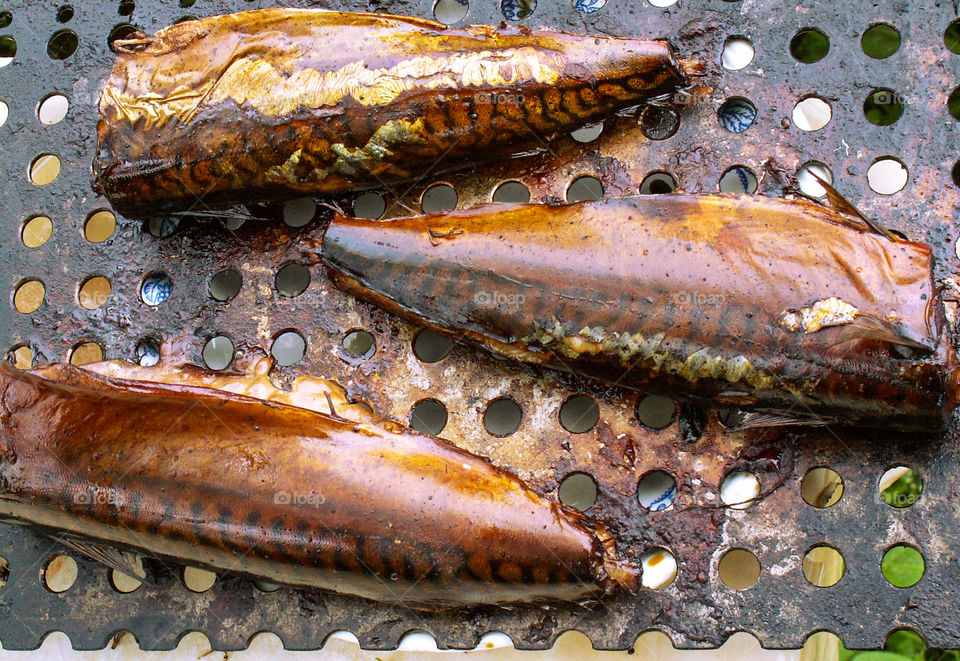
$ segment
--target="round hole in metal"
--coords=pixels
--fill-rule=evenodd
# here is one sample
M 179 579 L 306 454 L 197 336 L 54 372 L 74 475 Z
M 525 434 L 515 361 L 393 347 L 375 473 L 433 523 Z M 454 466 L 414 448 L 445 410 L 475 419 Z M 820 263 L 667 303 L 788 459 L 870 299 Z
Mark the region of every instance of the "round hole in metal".
M 602 122 L 597 123 L 584 126 L 571 132 L 571 137 L 578 142 L 583 143 L 588 143 L 597 139 L 601 134 L 604 127 Z
M 516 402 L 506 397 L 501 397 L 491 401 L 486 408 L 483 417 L 483 425 L 487 432 L 494 436 L 501 437 L 506 437 L 516 432 L 522 421 L 522 410 Z
M 38 118 L 41 123 L 45 125 L 55 125 L 64 119 L 69 109 L 69 102 L 66 96 L 59 94 L 51 94 L 44 99 L 40 104 L 37 111 Z
M 367 331 L 363 330 L 355 330 L 346 334 L 341 342 L 341 349 L 347 356 L 356 359 L 367 359 L 375 353 L 376 347 L 375 339 L 373 335 Z
M 843 481 L 837 472 L 832 469 L 824 467 L 818 467 L 809 471 L 804 477 L 800 484 L 801 497 L 808 504 L 817 508 L 829 508 L 836 504 L 842 497 L 844 485 Z
M 448 413 L 444 404 L 436 399 L 429 398 L 418 401 L 411 410 L 409 420 L 411 428 L 426 434 L 437 436 L 446 425 L 448 418 Z
M 642 181 L 639 190 L 639 194 L 668 194 L 673 192 L 677 186 L 674 176 L 668 172 L 662 171 L 655 171 L 646 175 Z
M 904 107 L 898 94 L 890 89 L 876 89 L 871 92 L 864 101 L 863 112 L 868 121 L 879 126 L 887 126 L 896 122 L 903 115 Z
M 73 30 L 63 29 L 54 33 L 48 41 L 47 50 L 48 55 L 51 59 L 58 60 L 63 60 L 74 54 L 79 44 L 79 37 Z
M 668 473 L 661 470 L 655 470 L 647 473 L 639 480 L 637 487 L 637 499 L 641 506 L 652 511 L 660 511 L 668 509 L 673 505 L 676 494 L 676 480 Z
M 602 185 L 598 178 L 588 175 L 585 175 L 575 178 L 568 187 L 566 193 L 566 198 L 568 202 L 574 202 L 594 200 L 602 198 L 604 193 Z
M 901 42 L 900 33 L 890 24 L 876 24 L 866 29 L 861 37 L 861 47 L 864 53 L 875 59 L 884 59 L 894 54 L 900 48 Z
M 530 199 L 530 191 L 523 183 L 516 181 L 507 181 L 498 185 L 493 194 L 492 198 L 494 202 L 505 203 L 527 203 Z
M 596 502 L 598 492 L 597 483 L 591 475 L 581 472 L 575 472 L 566 476 L 561 482 L 558 489 L 558 498 L 562 504 L 572 507 L 580 511 L 585 511 L 593 507 Z
M 421 196 L 421 208 L 426 214 L 441 213 L 456 208 L 458 197 L 456 190 L 448 184 L 442 183 L 438 183 L 427 188 Z
M 658 430 L 664 429 L 672 423 L 676 416 L 676 404 L 674 400 L 660 395 L 647 395 L 640 398 L 636 407 L 636 414 L 639 421 L 645 426 L 651 429 Z
M 108 279 L 102 276 L 94 276 L 85 280 L 80 287 L 78 291 L 78 304 L 83 308 L 89 310 L 93 310 L 98 308 L 105 304 L 111 293 L 111 285 Z
M 360 218 L 375 220 L 381 218 L 385 210 L 386 206 L 385 199 L 381 194 L 373 192 L 365 192 L 358 196 L 354 203 L 354 216 Z
M 559 412 L 561 425 L 568 431 L 572 433 L 584 433 L 592 429 L 599 422 L 599 407 L 597 403 L 592 397 L 582 394 L 570 396 L 562 405 Z
M 823 163 L 818 161 L 808 161 L 799 168 L 796 175 L 800 187 L 803 192 L 813 197 L 822 197 L 826 195 L 826 191 L 817 180 L 817 176 L 832 186 L 833 180 L 833 174 L 829 167 Z
M 761 565 L 756 555 L 746 549 L 736 548 L 728 551 L 721 557 L 718 566 L 719 578 L 724 585 L 733 590 L 743 590 L 751 587 L 757 583 L 760 573 Z
M 283 220 L 286 225 L 296 228 L 302 227 L 309 223 L 313 219 L 316 214 L 317 208 L 316 202 L 311 198 L 307 197 L 303 197 L 286 202 L 283 209 Z
M 728 474 L 724 479 L 720 488 L 720 495 L 721 501 L 732 509 L 745 509 L 754 504 L 760 493 L 760 482 L 756 475 L 747 471 L 735 471 Z
M 721 57 L 721 63 L 724 68 L 728 70 L 735 71 L 743 69 L 751 63 L 755 55 L 755 50 L 752 42 L 745 37 L 739 36 L 732 36 L 725 41 Z
M 17 287 L 14 294 L 14 306 L 17 311 L 24 314 L 29 314 L 35 312 L 41 306 L 44 301 L 45 293 L 45 286 L 40 280 L 26 280 Z
M 35 249 L 40 247 L 46 243 L 51 237 L 53 228 L 53 223 L 49 217 L 40 215 L 29 219 L 23 226 L 21 230 L 21 242 L 28 248 Z
M 142 281 L 140 287 L 140 297 L 143 302 L 150 306 L 158 306 L 168 299 L 172 291 L 173 282 L 169 275 L 161 271 L 154 271 L 146 275 Z
M 466 16 L 469 6 L 468 0 L 437 0 L 434 5 L 433 12 L 435 19 L 439 22 L 448 25 L 459 22 Z
M 69 361 L 72 365 L 79 366 L 95 362 L 99 362 L 103 360 L 103 354 L 102 349 L 97 343 L 90 341 L 86 341 L 78 344 L 71 349 L 69 357 Z
M 830 587 L 838 583 L 845 573 L 845 564 L 842 555 L 834 548 L 823 545 L 812 547 L 805 555 L 802 564 L 802 571 L 808 582 L 817 587 Z
M 790 42 L 789 49 L 793 58 L 800 62 L 808 64 L 814 63 L 823 59 L 829 51 L 829 40 L 826 34 L 820 30 L 813 28 L 806 28 L 797 32 Z
M 64 592 L 72 587 L 76 581 L 78 574 L 78 568 L 75 560 L 70 556 L 63 554 L 58 554 L 48 561 L 41 572 L 41 579 L 45 587 L 52 592 L 57 593 Z
M 832 117 L 832 109 L 827 101 L 819 97 L 814 96 L 810 96 L 801 100 L 795 105 L 792 115 L 793 123 L 800 129 L 804 131 L 816 131 L 825 127 L 830 121 Z
M 453 344 L 453 340 L 445 336 L 439 334 L 431 329 L 423 329 L 414 337 L 413 348 L 414 353 L 418 359 L 426 363 L 434 363 L 443 360 L 451 351 Z
M 233 360 L 235 348 L 231 339 L 222 335 L 218 335 L 208 340 L 205 344 L 202 350 L 202 357 L 204 362 L 207 367 L 213 370 L 221 370 L 227 367 Z
M 58 176 L 61 170 L 61 161 L 57 155 L 49 153 L 44 153 L 35 157 L 31 163 L 29 171 L 29 177 L 31 182 L 38 186 L 46 186 L 53 182 Z
M 869 168 L 867 174 L 868 185 L 874 192 L 885 195 L 891 195 L 900 191 L 906 186 L 909 176 L 907 168 L 898 158 L 887 156 L 877 159 Z
M 212 298 L 219 301 L 228 301 L 235 297 L 239 292 L 242 286 L 242 277 L 239 271 L 233 268 L 227 268 L 216 273 L 210 280 L 208 284 L 208 290 Z
M 896 508 L 905 508 L 914 505 L 921 497 L 924 486 L 922 478 L 915 470 L 906 466 L 901 465 L 892 467 L 883 473 L 879 480 L 878 491 L 880 497 L 886 504 Z
M 755 193 L 758 187 L 758 181 L 754 172 L 748 167 L 741 165 L 735 165 L 724 172 L 719 179 L 718 186 L 720 192 L 729 193 L 742 193 L 751 194 Z
M 898 544 L 889 548 L 884 554 L 881 561 L 881 571 L 885 579 L 892 585 L 899 588 L 906 588 L 911 587 L 920 581 L 925 572 L 925 561 L 921 552 L 912 546 L 905 544 Z
M 748 99 L 741 97 L 734 97 L 725 101 L 720 107 L 717 112 L 718 120 L 721 126 L 726 130 L 733 133 L 740 133 L 745 131 L 752 126 L 756 119 L 757 115 L 757 110 L 754 104 Z
M 309 285 L 310 281 L 310 273 L 308 268 L 298 263 L 289 263 L 280 268 L 277 273 L 275 279 L 275 286 L 277 290 L 282 296 L 291 297 L 296 297 L 303 293 Z
M 678 131 L 680 124 L 680 115 L 674 108 L 661 106 L 647 105 L 641 110 L 638 120 L 641 131 L 645 137 L 651 140 L 664 140 L 670 138 Z
M 678 573 L 678 564 L 675 556 L 670 550 L 660 547 L 645 552 L 641 557 L 642 576 L 641 583 L 646 588 L 657 590 L 667 587 L 674 582 Z

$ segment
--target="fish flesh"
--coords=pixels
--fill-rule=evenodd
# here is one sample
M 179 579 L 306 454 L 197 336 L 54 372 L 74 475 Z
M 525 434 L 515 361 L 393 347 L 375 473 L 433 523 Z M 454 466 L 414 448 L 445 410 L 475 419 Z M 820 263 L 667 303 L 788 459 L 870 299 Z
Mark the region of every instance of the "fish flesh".
M 517 26 L 452 28 L 424 19 L 375 13 L 345 13 L 313 9 L 276 8 L 249 11 L 174 24 L 150 36 L 141 34 L 116 42 L 117 60 L 100 98 L 95 188 L 107 196 L 116 211 L 129 216 L 146 216 L 310 195 L 325 195 L 416 180 L 426 174 L 470 166 L 483 159 L 508 157 L 542 149 L 547 141 L 649 99 L 674 92 L 704 68 L 698 60 L 681 60 L 667 42 L 575 34 Z
M 957 357 L 950 343 L 943 302 L 934 280 L 931 247 L 878 234 L 859 218 L 801 198 L 671 193 L 552 206 L 532 204 L 490 205 L 450 213 L 373 221 L 335 215 L 324 235 L 308 238 L 303 249 L 327 263 L 333 281 L 347 291 L 407 319 L 506 356 L 591 377 L 623 387 L 751 412 L 753 424 L 830 424 L 932 431 L 940 429 L 958 402 Z
M 595 599 L 610 591 L 637 589 L 640 567 L 617 556 L 614 540 L 603 526 L 577 511 L 539 496 L 515 476 L 445 441 L 415 432 L 349 403 L 342 388 L 330 382 L 302 377 L 288 391 L 272 386 L 263 363 L 248 375 L 214 375 L 196 368 L 144 367 L 109 361 L 79 368 L 58 363 L 28 372 L 0 364 L 0 520 L 29 525 L 76 550 L 132 576 L 131 554 L 140 554 L 300 587 L 325 589 L 366 598 L 430 608 L 450 606 Z

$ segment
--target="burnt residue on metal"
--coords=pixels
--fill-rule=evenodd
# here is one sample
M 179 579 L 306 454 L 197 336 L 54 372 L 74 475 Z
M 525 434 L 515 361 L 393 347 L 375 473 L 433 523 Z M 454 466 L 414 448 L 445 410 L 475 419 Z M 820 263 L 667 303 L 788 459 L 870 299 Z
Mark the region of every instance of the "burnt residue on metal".
M 141 222 L 120 218 L 114 236 L 99 245 L 83 240 L 85 217 L 108 204 L 90 190 L 98 93 L 114 61 L 106 37 L 120 19 L 108 6 L 77 6 L 68 27 L 79 35 L 79 50 L 64 61 L 48 58 L 45 41 L 62 26 L 49 5 L 18 0 L 6 6 L 14 21 L 0 33 L 17 39 L 17 56 L 0 71 L 0 91 L 11 112 L 0 134 L 8 185 L 0 251 L 0 276 L 9 306 L 0 316 L 3 349 L 29 343 L 42 359 L 62 359 L 81 340 L 97 341 L 108 358 L 132 358 L 141 337 L 177 342 L 189 360 L 202 365 L 201 348 L 213 334 L 227 334 L 238 347 L 268 348 L 279 333 L 295 328 L 308 342 L 303 361 L 277 370 L 283 379 L 306 373 L 335 379 L 382 414 L 405 422 L 414 403 L 428 396 L 444 402 L 450 415 L 442 436 L 515 472 L 540 493 L 552 494 L 567 472 L 586 471 L 598 481 L 599 498 L 590 514 L 606 521 L 630 558 L 658 545 L 668 547 L 680 561 L 678 579 L 667 588 L 597 605 L 426 614 L 413 621 L 407 609 L 325 594 L 309 609 L 292 589 L 263 594 L 247 580 L 220 580 L 205 594 L 189 593 L 171 567 L 150 567 L 155 582 L 126 595 L 112 591 L 104 568 L 81 559 L 77 584 L 58 595 L 42 588 L 36 571 L 55 549 L 45 540 L 12 527 L 0 526 L 0 554 L 10 562 L 10 578 L 0 593 L 0 639 L 6 649 L 35 648 L 49 630 L 65 631 L 76 648 L 102 648 L 120 628 L 132 632 L 143 648 L 173 648 L 184 631 L 202 630 L 216 649 L 239 649 L 258 631 L 274 630 L 289 649 L 317 648 L 334 629 L 352 630 L 365 647 L 392 648 L 411 629 L 427 630 L 442 647 L 473 647 L 486 631 L 503 631 L 521 648 L 548 648 L 563 630 L 578 628 L 599 648 L 628 649 L 642 630 L 663 629 L 679 647 L 715 647 L 734 631 L 749 630 L 767 647 L 799 647 L 812 630 L 833 630 L 849 648 L 878 648 L 891 630 L 907 626 L 922 633 L 931 647 L 960 647 L 960 624 L 947 616 L 960 598 L 958 517 L 960 446 L 956 424 L 940 439 L 845 431 L 728 433 L 711 410 L 695 435 L 684 415 L 660 432 L 644 427 L 634 414 L 638 395 L 534 367 L 520 367 L 457 344 L 440 363 L 420 363 L 411 351 L 417 329 L 336 292 L 319 267 L 310 267 L 311 283 L 300 297 L 283 297 L 274 289 L 275 272 L 286 263 L 301 260 L 297 237 L 323 228 L 323 213 L 301 231 L 282 224 L 280 207 L 256 209 L 265 219 L 230 230 L 211 220 L 186 222 L 165 239 L 152 237 Z M 456 187 L 460 208 L 489 200 L 499 182 L 518 179 L 528 187 L 533 201 L 564 200 L 569 183 L 583 174 L 600 178 L 607 196 L 634 194 L 650 171 L 668 171 L 685 191 L 715 191 L 721 174 L 734 164 L 748 167 L 767 185 L 762 163 L 772 157 L 791 172 L 810 159 L 829 165 L 838 190 L 872 219 L 932 245 L 938 281 L 957 279 L 957 188 L 951 181 L 959 125 L 947 113 L 946 97 L 960 82 L 960 57 L 945 49 L 942 32 L 957 17 L 952 2 L 903 3 L 896 0 L 850 4 L 804 1 L 789 8 L 774 0 L 681 2 L 667 9 L 610 0 L 598 13 L 580 14 L 567 3 L 540 4 L 526 25 L 645 38 L 668 37 L 682 56 L 700 56 L 715 64 L 695 105 L 679 107 L 680 128 L 665 140 L 648 139 L 633 114 L 609 120 L 598 140 L 585 144 L 562 138 L 543 154 L 398 188 L 387 196 L 387 216 L 417 211 L 424 188 L 441 180 Z M 880 569 L 881 554 L 893 543 L 911 543 L 925 555 L 926 574 L 915 587 L 900 590 L 884 582 Z M 882 471 L 900 463 L 916 469 L 924 480 L 924 494 L 914 506 L 896 510 L 876 495 Z M 802 559 L 808 548 L 825 542 L 842 552 L 848 571 L 833 588 L 815 588 L 802 577 Z M 735 546 L 753 551 L 763 566 L 758 584 L 741 592 L 730 591 L 717 579 L 718 558 Z M 840 502 L 825 511 L 810 507 L 800 498 L 800 479 L 817 465 L 836 469 L 846 486 Z M 765 497 L 746 511 L 720 507 L 719 486 L 725 474 L 743 466 L 757 471 Z M 648 512 L 635 499 L 637 480 L 650 470 L 664 470 L 675 477 L 679 491 L 672 510 Z M 558 409 L 572 393 L 586 393 L 598 400 L 601 423 L 585 434 L 571 434 L 560 425 Z M 863 117 L 863 100 L 874 87 L 890 86 L 906 100 L 904 114 L 893 126 L 876 127 Z M 877 195 L 867 187 L 867 168 L 884 155 L 898 158 L 910 169 L 907 187 L 892 196 Z M 489 400 L 512 396 L 525 414 L 517 432 L 503 439 L 485 433 L 481 418 Z M 893 24 L 901 33 L 901 50 L 886 60 L 871 60 L 860 50 L 860 34 L 876 21 Z M 829 36 L 830 51 L 822 61 L 806 65 L 791 59 L 788 44 L 798 29 L 817 27 Z M 803 132 L 790 119 L 795 103 L 813 93 L 832 105 L 831 123 L 817 132 Z M 754 125 L 738 135 L 721 128 L 715 111 L 728 97 L 746 97 L 759 111 Z M 149 34 L 183 16 L 176 3 L 140 1 L 131 21 Z M 742 35 L 752 40 L 758 53 L 742 71 L 726 72 L 718 63 L 725 39 Z M 96 273 L 110 278 L 113 293 L 103 306 L 90 312 L 76 305 L 78 283 Z M 317 6 L 353 11 L 383 8 L 402 14 L 431 17 L 432 2 L 322 2 Z M 32 252 L 17 241 L 21 222 L 40 212 L 54 219 L 54 237 Z M 30 316 L 12 311 L 12 291 L 28 277 L 45 283 L 46 303 Z M 173 278 L 172 296 L 154 309 L 139 302 L 140 279 L 158 269 Z M 62 159 L 62 172 L 50 186 L 36 187 L 25 176 L 33 156 L 51 151 Z M 344 334 L 362 328 L 376 336 L 376 350 L 369 359 L 347 362 L 338 347 Z M 214 300 L 206 290 L 211 275 L 230 266 L 244 277 L 240 293 L 228 303 Z M 36 120 L 36 104 L 53 91 L 68 95 L 72 107 L 65 121 L 46 127 Z M 189 10 L 197 16 L 251 8 L 245 0 L 205 0 Z M 465 22 L 496 24 L 502 19 L 496 3 L 471 2 Z M 347 211 L 353 199 L 336 200 Z

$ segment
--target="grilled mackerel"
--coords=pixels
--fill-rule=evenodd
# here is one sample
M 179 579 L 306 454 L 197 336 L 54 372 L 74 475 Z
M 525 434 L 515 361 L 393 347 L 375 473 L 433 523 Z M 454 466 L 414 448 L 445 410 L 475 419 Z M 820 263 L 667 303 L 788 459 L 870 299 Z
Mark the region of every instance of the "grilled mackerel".
M 95 187 L 124 215 L 141 216 L 314 194 L 329 194 L 414 180 L 428 173 L 468 166 L 482 159 L 508 157 L 541 148 L 545 141 L 682 86 L 699 64 L 680 61 L 668 43 L 512 27 L 470 26 L 457 29 L 414 17 L 283 8 L 250 11 L 178 23 L 149 36 L 141 34 L 115 43 L 118 58 L 100 99 Z
M 147 369 L 116 363 L 89 365 L 100 374 L 60 364 L 25 373 L 3 364 L 0 371 L 0 519 L 33 526 L 74 549 L 132 575 L 130 553 L 138 553 L 302 587 L 326 589 L 377 600 L 431 607 L 594 598 L 616 588 L 636 589 L 639 568 L 617 557 L 613 540 L 602 527 L 573 510 L 538 496 L 516 477 L 444 441 L 413 432 L 347 403 L 342 388 L 319 380 L 300 379 L 292 391 L 277 390 L 261 373 L 247 377 L 217 376 L 198 370 Z
M 854 217 L 803 199 L 675 194 L 595 201 L 554 207 L 543 205 L 492 205 L 441 215 L 418 216 L 381 222 L 336 216 L 321 241 L 315 238 L 305 249 L 321 256 L 341 288 L 401 316 L 504 355 L 573 372 L 629 388 L 754 412 L 753 424 L 831 423 L 930 431 L 940 429 L 957 403 L 957 357 L 949 341 L 942 300 L 933 278 L 930 247 L 881 235 Z

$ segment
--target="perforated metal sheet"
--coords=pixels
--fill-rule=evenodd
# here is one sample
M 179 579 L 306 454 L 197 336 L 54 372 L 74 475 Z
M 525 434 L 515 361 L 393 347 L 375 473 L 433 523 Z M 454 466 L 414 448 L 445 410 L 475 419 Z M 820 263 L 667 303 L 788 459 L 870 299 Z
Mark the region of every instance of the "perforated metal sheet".
M 366 648 L 391 648 L 411 628 L 428 631 L 442 647 L 473 647 L 486 631 L 505 631 L 520 648 L 546 648 L 566 629 L 579 629 L 599 648 L 628 648 L 643 630 L 662 629 L 681 647 L 713 647 L 737 629 L 753 632 L 766 647 L 799 647 L 815 629 L 836 632 L 850 648 L 878 647 L 896 627 L 914 627 L 934 647 L 960 647 L 960 476 L 956 426 L 940 440 L 834 430 L 725 434 L 712 411 L 700 439 L 685 438 L 678 421 L 659 433 L 641 426 L 633 410 L 638 395 L 510 363 L 459 345 L 440 363 L 421 363 L 410 349 L 416 329 L 335 291 L 316 265 L 307 292 L 290 299 L 277 294 L 273 277 L 283 264 L 304 259 L 296 247 L 299 235 L 322 228 L 322 216 L 300 230 L 282 224 L 280 207 L 260 210 L 267 220 L 249 221 L 233 232 L 215 221 L 185 222 L 170 236 L 155 239 L 140 222 L 121 218 L 111 239 L 94 245 L 83 238 L 84 220 L 109 205 L 90 190 L 98 91 L 113 61 L 106 37 L 114 26 L 128 21 L 150 33 L 183 17 L 231 12 L 269 4 L 242 0 L 199 0 L 187 10 L 170 1 L 138 0 L 130 18 L 118 15 L 118 3 L 84 1 L 67 24 L 57 23 L 57 4 L 7 0 L 12 23 L 0 31 L 18 43 L 13 63 L 0 69 L 0 94 L 11 114 L 0 130 L 4 192 L 0 254 L 0 285 L 9 298 L 0 316 L 0 345 L 32 347 L 37 361 L 67 359 L 72 347 L 87 340 L 99 344 L 107 358 L 134 359 L 136 342 L 145 337 L 177 342 L 187 360 L 200 364 L 203 344 L 221 332 L 241 349 L 269 346 L 279 333 L 294 328 L 308 340 L 305 359 L 278 371 L 285 377 L 310 373 L 335 378 L 385 416 L 407 421 L 412 404 L 425 397 L 438 398 L 450 412 L 442 435 L 520 474 L 541 492 L 551 493 L 570 471 L 588 472 L 600 485 L 594 515 L 610 522 L 626 554 L 637 557 L 649 547 L 668 547 L 679 561 L 679 576 L 669 587 L 588 607 L 483 609 L 428 614 L 329 594 L 309 597 L 289 589 L 264 594 L 243 578 L 223 577 L 205 594 L 190 593 L 176 575 L 158 568 L 158 583 L 123 595 L 111 589 L 105 569 L 80 558 L 77 584 L 59 595 L 42 588 L 38 572 L 56 547 L 22 529 L 0 526 L 0 553 L 10 564 L 9 581 L 0 591 L 0 639 L 5 649 L 34 648 L 50 630 L 65 630 L 76 648 L 102 648 L 119 629 L 132 632 L 143 648 L 172 648 L 185 631 L 202 630 L 216 649 L 241 649 L 255 632 L 273 630 L 289 648 L 317 648 L 332 630 L 351 630 Z M 947 112 L 947 96 L 960 82 L 960 57 L 945 48 L 943 32 L 957 16 L 956 1 L 812 2 L 684 0 L 665 10 L 641 0 L 610 0 L 597 12 L 583 15 L 568 3 L 542 1 L 525 24 L 604 34 L 670 38 L 683 53 L 714 61 L 710 92 L 683 110 L 679 132 L 665 141 L 648 141 L 632 116 L 609 122 L 599 139 L 583 146 L 567 138 L 544 155 L 442 178 L 458 190 L 460 207 L 489 199 L 498 182 L 518 178 L 530 188 L 533 201 L 562 199 L 568 183 L 581 174 L 597 176 L 609 196 L 635 193 L 648 171 L 668 170 L 685 190 L 714 190 L 723 171 L 739 163 L 762 175 L 762 162 L 772 157 L 790 171 L 812 158 L 830 166 L 838 188 L 867 215 L 935 247 L 939 279 L 955 278 L 958 188 L 950 179 L 957 153 L 958 123 Z M 923 551 L 927 572 L 916 586 L 902 590 L 886 583 L 879 568 L 883 550 L 902 541 Z M 882 471 L 901 462 L 917 470 L 926 484 L 920 501 L 905 510 L 887 506 L 876 493 Z M 844 497 L 830 509 L 814 509 L 800 500 L 799 481 L 814 466 L 830 466 L 844 478 Z M 833 588 L 814 588 L 800 568 L 806 550 L 825 542 L 845 557 L 846 576 Z M 726 472 L 739 468 L 754 471 L 768 495 L 747 510 L 720 508 L 718 486 Z M 718 559 L 733 546 L 755 552 L 763 568 L 756 586 L 736 593 L 718 580 Z M 635 499 L 637 479 L 654 468 L 670 472 L 679 490 L 673 510 L 649 513 Z M 574 392 L 587 392 L 600 403 L 600 422 L 588 433 L 570 434 L 559 424 L 559 405 Z M 878 157 L 898 157 L 910 171 L 906 188 L 890 196 L 875 195 L 867 186 L 866 170 Z M 504 439 L 485 433 L 481 418 L 489 400 L 511 396 L 524 410 L 519 430 Z M 861 107 L 870 90 L 891 87 L 905 100 L 905 114 L 890 127 L 867 123 Z M 860 49 L 860 34 L 874 22 L 889 22 L 902 34 L 900 51 L 885 60 L 870 60 Z M 817 27 L 829 36 L 830 53 L 816 64 L 799 64 L 789 56 L 789 39 L 803 27 Z M 832 105 L 832 120 L 818 132 L 802 132 L 790 121 L 793 105 L 813 93 Z M 748 98 L 759 112 L 754 126 L 736 135 L 719 127 L 716 109 L 734 95 Z M 752 39 L 757 55 L 747 68 L 731 73 L 718 66 L 723 42 L 735 34 Z M 346 1 L 315 6 L 432 16 L 431 2 Z M 362 327 L 376 336 L 376 353 L 365 361 L 347 361 L 337 347 L 345 332 Z M 222 304 L 208 294 L 208 279 L 225 266 L 239 269 L 244 281 L 237 298 Z M 103 306 L 91 311 L 78 306 L 77 287 L 91 274 L 108 277 L 113 290 Z M 141 278 L 160 270 L 173 278 L 172 296 L 154 309 L 137 296 Z M 34 213 L 53 218 L 53 239 L 34 251 L 19 242 L 20 227 Z M 16 285 L 33 277 L 45 283 L 45 301 L 36 313 L 19 314 L 12 304 Z M 26 174 L 34 155 L 57 153 L 64 167 L 52 185 L 34 186 Z M 67 95 L 71 108 L 64 122 L 45 127 L 37 120 L 37 104 L 52 91 Z M 47 39 L 63 28 L 79 35 L 78 51 L 62 61 L 47 56 Z M 388 215 L 404 213 L 396 197 L 415 210 L 430 179 L 388 194 Z M 493 0 L 472 0 L 464 22 L 495 23 L 503 18 Z

